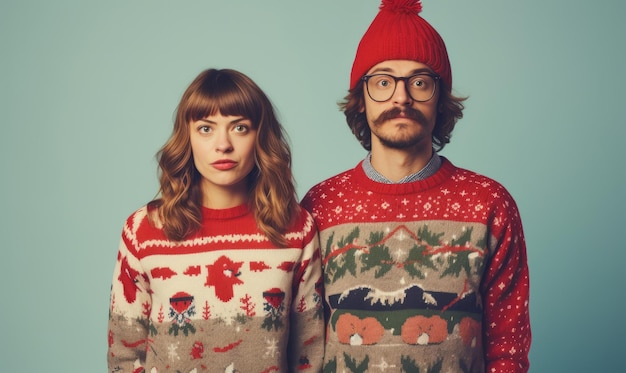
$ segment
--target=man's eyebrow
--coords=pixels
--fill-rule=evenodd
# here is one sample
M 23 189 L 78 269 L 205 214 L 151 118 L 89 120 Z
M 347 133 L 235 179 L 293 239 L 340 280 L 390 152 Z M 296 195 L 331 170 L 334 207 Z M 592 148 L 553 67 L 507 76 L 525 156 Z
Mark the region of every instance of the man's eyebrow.
M 367 75 L 377 74 L 375 73 L 392 73 L 393 69 L 392 68 L 384 67 L 380 67 L 375 69 Z M 427 68 L 420 68 L 412 70 L 409 74 L 409 75 L 413 75 L 421 73 L 434 73 L 431 69 Z
M 391 68 L 381 67 L 375 69 L 369 73 L 367 74 L 369 75 L 377 73 L 386 72 L 388 73 L 394 71 Z

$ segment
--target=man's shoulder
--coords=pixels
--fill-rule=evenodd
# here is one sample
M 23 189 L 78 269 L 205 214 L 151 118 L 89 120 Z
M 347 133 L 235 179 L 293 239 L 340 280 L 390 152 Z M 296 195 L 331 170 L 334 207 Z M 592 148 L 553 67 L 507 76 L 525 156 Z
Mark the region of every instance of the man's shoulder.
M 330 188 L 334 188 L 338 186 L 343 186 L 351 181 L 354 176 L 355 168 L 352 168 L 341 172 L 324 180 L 319 182 L 309 189 L 306 195 L 319 193 Z
M 478 195 L 485 195 L 498 196 L 507 199 L 512 200 L 513 198 L 505 186 L 497 180 L 480 172 L 456 166 L 453 166 L 454 168 L 452 179 L 459 188 L 467 188 L 474 191 L 478 197 Z
M 324 200 L 327 195 L 334 190 L 340 189 L 349 188 L 355 176 L 355 172 L 358 167 L 358 164 L 355 168 L 348 169 L 317 183 L 308 190 L 301 202 L 301 206 L 307 210 L 313 212 L 313 207 L 317 205 Z

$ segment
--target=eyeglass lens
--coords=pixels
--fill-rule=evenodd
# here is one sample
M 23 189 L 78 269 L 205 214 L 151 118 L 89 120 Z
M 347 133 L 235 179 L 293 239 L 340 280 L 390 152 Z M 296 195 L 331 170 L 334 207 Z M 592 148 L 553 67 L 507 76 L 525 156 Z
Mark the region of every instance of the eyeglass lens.
M 422 102 L 427 101 L 432 97 L 435 91 L 436 83 L 435 78 L 430 75 L 424 74 L 418 74 L 407 77 L 396 77 L 386 74 L 376 74 L 368 76 L 367 82 L 367 89 L 371 99 L 375 101 L 381 102 L 389 100 L 393 95 L 397 86 L 397 81 L 400 80 L 404 81 L 406 90 L 413 100 Z

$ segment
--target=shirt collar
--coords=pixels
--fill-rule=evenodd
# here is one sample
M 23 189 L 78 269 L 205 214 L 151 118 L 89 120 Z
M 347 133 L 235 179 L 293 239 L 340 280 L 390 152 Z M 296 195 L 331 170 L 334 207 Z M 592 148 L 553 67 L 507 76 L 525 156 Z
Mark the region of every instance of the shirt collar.
M 394 184 L 407 183 L 425 179 L 431 176 L 437 172 L 441 166 L 442 162 L 441 158 L 433 149 L 433 155 L 425 167 L 415 173 L 406 176 L 397 182 L 393 182 L 382 175 L 374 169 L 371 163 L 371 152 L 367 155 L 362 164 L 363 169 L 368 178 L 377 182 L 389 184 Z

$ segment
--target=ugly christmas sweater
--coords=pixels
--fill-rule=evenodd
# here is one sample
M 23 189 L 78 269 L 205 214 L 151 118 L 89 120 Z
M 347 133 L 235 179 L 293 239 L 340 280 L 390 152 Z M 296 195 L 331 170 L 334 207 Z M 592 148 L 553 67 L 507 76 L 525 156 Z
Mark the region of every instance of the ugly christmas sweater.
M 520 217 L 515 202 L 505 188 L 493 180 L 470 171 L 458 168 L 442 156 L 442 166 L 435 174 L 423 180 L 400 184 L 384 184 L 368 179 L 361 164 L 312 187 L 301 204 L 312 213 L 319 229 L 324 271 L 325 301 L 328 311 L 324 372 L 503 372 L 527 372 L 531 335 L 528 310 L 529 282 L 525 244 Z
M 203 209 L 203 226 L 199 232 L 181 242 L 168 241 L 160 227 L 153 226 L 148 220 L 148 214 L 156 214 L 144 206 L 128 218 L 124 227 L 113 277 L 108 334 L 108 366 L 110 372 L 318 372 L 322 364 L 324 336 L 321 265 L 317 231 L 309 213 L 302 209 L 297 221 L 285 236 L 289 242 L 288 248 L 276 248 L 258 228 L 253 215 L 246 205 L 221 210 Z

